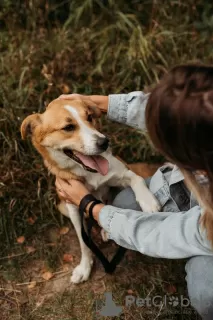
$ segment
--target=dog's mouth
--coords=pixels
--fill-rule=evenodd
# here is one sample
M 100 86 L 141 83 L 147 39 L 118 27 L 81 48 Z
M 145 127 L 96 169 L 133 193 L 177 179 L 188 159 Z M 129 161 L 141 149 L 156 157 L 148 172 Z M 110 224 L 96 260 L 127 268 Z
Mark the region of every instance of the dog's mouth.
M 102 175 L 107 175 L 107 174 L 109 170 L 109 165 L 108 160 L 103 157 L 103 156 L 98 155 L 88 156 L 90 155 L 85 155 L 81 153 L 76 151 L 72 151 L 72 150 L 68 148 L 66 148 L 62 150 L 67 156 L 76 162 L 82 165 L 85 170 L 96 173 L 98 172 Z

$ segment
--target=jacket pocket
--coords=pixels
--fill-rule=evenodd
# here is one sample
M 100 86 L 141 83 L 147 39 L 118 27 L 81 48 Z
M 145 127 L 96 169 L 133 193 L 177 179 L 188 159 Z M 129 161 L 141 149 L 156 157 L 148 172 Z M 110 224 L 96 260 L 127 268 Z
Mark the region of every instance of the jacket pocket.
M 166 189 L 164 188 L 166 187 L 163 187 L 161 188 L 156 192 L 154 194 L 156 198 L 157 198 L 161 205 L 162 208 L 167 202 L 170 198 L 168 193 Z
M 153 176 L 150 181 L 149 188 L 150 190 L 155 196 L 161 205 L 161 212 L 178 212 L 180 211 L 177 205 L 174 201 L 170 195 L 169 183 L 168 182 L 163 173 L 167 167 L 168 166 L 164 166 L 160 168 L 159 168 L 155 174 Z
M 180 210 L 177 205 L 175 201 L 173 200 L 168 192 L 167 188 L 163 187 L 162 187 L 154 194 L 155 196 L 158 200 L 161 205 L 161 209 L 160 212 L 180 212 Z

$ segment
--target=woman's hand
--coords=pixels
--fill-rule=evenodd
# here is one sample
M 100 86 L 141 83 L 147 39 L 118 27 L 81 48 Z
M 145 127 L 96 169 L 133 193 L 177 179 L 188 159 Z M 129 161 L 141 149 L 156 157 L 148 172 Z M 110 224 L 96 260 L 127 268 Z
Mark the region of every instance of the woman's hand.
M 68 94 L 66 95 L 64 94 L 59 96 L 59 99 L 72 100 L 78 98 L 79 98 L 88 102 L 88 100 L 89 100 L 97 106 L 102 112 L 106 113 L 108 109 L 108 96 L 98 95 L 93 95 L 87 96 L 89 95 L 72 94 Z
M 55 183 L 57 190 L 59 194 L 65 201 L 73 204 L 77 206 L 79 206 L 80 203 L 84 196 L 85 196 L 90 193 L 89 192 L 81 182 L 76 180 L 72 180 L 66 181 L 59 178 L 57 178 Z M 93 215 L 94 219 L 98 222 L 99 218 L 99 214 L 101 210 L 104 206 L 103 204 L 97 204 L 93 209 Z M 86 212 L 87 214 L 91 203 L 86 207 Z
M 67 181 L 60 178 L 57 178 L 55 184 L 58 192 L 61 197 L 67 202 L 69 202 L 74 204 L 77 206 L 79 206 L 80 202 L 85 195 L 89 194 L 89 191 L 85 188 L 84 184 L 79 181 L 72 179 L 74 180 L 71 180 Z

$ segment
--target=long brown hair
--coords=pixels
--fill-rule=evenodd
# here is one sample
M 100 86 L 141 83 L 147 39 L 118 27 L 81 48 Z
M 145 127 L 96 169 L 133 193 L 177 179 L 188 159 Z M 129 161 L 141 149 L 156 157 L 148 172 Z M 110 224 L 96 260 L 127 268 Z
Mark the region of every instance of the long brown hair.
M 168 159 L 179 166 L 185 177 L 188 185 L 194 193 L 204 210 L 202 217 L 202 224 L 206 228 L 208 238 L 213 244 L 213 67 L 209 66 L 194 64 L 175 66 L 156 86 L 151 93 L 146 110 L 146 123 L 149 135 L 155 147 Z M 208 183 L 202 184 L 198 183 L 193 173 L 196 170 L 204 171 L 208 178 Z

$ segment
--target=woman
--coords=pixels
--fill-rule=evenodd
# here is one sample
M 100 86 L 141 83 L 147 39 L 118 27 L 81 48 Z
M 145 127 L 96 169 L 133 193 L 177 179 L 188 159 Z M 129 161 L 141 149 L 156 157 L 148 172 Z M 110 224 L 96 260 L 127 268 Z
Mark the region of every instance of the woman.
M 159 169 L 149 182 L 149 187 L 161 203 L 163 213 L 146 213 L 141 211 L 135 200 L 134 195 L 130 188 L 124 190 L 116 197 L 112 206 L 101 204 L 95 205 L 92 212 L 94 218 L 109 234 L 109 238 L 122 246 L 154 257 L 175 258 L 190 258 L 186 265 L 188 292 L 192 304 L 205 320 L 213 318 L 213 181 L 213 114 L 213 67 L 193 65 L 184 65 L 173 68 L 160 82 L 151 93 L 146 95 L 141 92 L 133 92 L 129 94 L 110 95 L 109 97 L 101 96 L 88 96 L 103 112 L 107 112 L 109 119 L 124 123 L 142 130 L 148 129 L 149 135 L 154 145 L 174 166 L 165 165 Z M 90 192 L 78 181 L 68 181 L 57 180 L 56 186 L 64 198 L 78 205 L 83 197 Z M 61 96 L 67 99 L 72 99 L 75 95 Z

